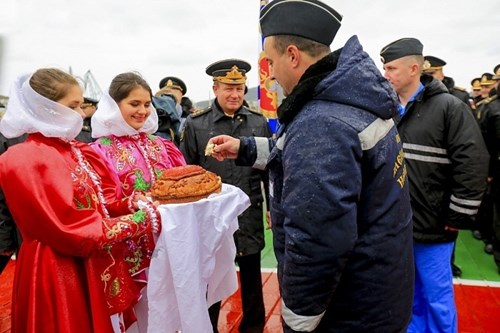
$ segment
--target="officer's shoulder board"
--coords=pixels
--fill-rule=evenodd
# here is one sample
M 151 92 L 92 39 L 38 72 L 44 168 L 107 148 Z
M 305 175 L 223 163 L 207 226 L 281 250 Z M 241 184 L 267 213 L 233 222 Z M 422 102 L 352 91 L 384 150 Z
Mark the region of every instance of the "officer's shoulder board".
M 454 89 L 465 92 L 467 91 L 466 88 L 458 86 L 454 86 L 453 89 Z
M 483 99 L 477 102 L 476 105 L 476 106 L 480 106 L 487 103 L 487 99 L 489 98 L 484 98 L 486 99 Z
M 493 96 L 488 97 L 482 100 L 475 105 L 482 105 L 482 104 L 486 105 L 497 99 L 497 95 L 493 95 Z
M 498 99 L 498 95 L 494 95 L 489 97 L 487 102 L 488 104 Z
M 194 118 L 198 117 L 211 111 L 213 110 L 211 109 L 213 108 L 209 107 L 208 108 L 197 110 L 191 114 L 191 117 Z

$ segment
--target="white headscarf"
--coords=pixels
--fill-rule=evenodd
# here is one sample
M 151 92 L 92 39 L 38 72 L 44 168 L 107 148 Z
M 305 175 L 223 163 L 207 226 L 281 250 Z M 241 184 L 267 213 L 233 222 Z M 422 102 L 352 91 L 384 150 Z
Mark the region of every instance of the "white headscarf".
M 128 124 L 123 117 L 118 105 L 109 94 L 107 89 L 101 96 L 97 110 L 91 118 L 92 138 L 98 138 L 111 135 L 120 136 L 134 135 L 143 132 L 148 134 L 152 134 L 156 132 L 158 128 L 158 116 L 156 110 L 151 103 L 150 105 L 151 111 L 150 115 L 147 119 L 142 128 L 138 130 L 135 129 Z
M 81 115 L 75 111 L 61 104 L 51 100 L 39 94 L 30 86 L 29 82 L 32 74 L 23 74 L 18 77 L 11 86 L 9 100 L 6 111 L 0 122 L 0 131 L 5 137 L 10 138 L 18 137 L 26 133 L 34 133 L 38 132 L 47 137 L 55 137 L 64 139 L 68 141 L 75 138 L 81 131 L 83 124 L 83 119 Z

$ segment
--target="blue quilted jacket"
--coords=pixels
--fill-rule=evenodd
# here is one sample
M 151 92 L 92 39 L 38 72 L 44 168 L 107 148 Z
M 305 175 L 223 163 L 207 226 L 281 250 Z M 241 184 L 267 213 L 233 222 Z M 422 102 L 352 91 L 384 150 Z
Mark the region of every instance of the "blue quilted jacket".
M 271 203 L 275 254 L 278 262 L 278 275 L 282 300 L 282 315 L 286 332 L 405 332 L 411 315 L 414 275 L 412 251 L 412 230 L 410 201 L 401 141 L 392 118 L 396 113 L 396 98 L 390 86 L 354 36 L 339 50 L 333 52 L 309 68 L 293 91 L 284 101 L 278 111 L 281 127 L 275 140 L 269 141 L 259 138 L 241 138 L 240 155 L 236 163 L 265 167 L 269 170 Z

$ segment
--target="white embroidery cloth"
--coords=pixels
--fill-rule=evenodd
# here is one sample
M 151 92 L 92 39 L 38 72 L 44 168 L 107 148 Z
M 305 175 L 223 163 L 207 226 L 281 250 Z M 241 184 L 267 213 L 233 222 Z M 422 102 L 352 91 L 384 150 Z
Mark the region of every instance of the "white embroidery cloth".
M 221 193 L 212 195 L 208 198 L 192 203 L 163 205 L 159 206 L 162 223 L 162 230 L 159 236 L 149 271 L 149 279 L 147 289 L 149 305 L 148 333 L 171 333 L 178 330 L 184 333 L 212 333 L 212 328 L 208 313 L 209 306 L 228 297 L 237 290 L 238 284 L 234 260 L 236 252 L 233 235 L 238 228 L 237 217 L 251 205 L 247 195 L 237 187 L 227 184 L 223 184 Z

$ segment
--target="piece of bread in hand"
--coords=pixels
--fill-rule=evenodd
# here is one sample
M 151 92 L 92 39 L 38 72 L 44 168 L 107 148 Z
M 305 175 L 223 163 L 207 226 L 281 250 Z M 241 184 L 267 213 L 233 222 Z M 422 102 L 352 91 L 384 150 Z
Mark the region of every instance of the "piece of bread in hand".
M 208 143 L 205 149 L 205 156 L 212 156 L 214 152 L 214 150 L 216 146 L 216 144 L 212 143 Z

